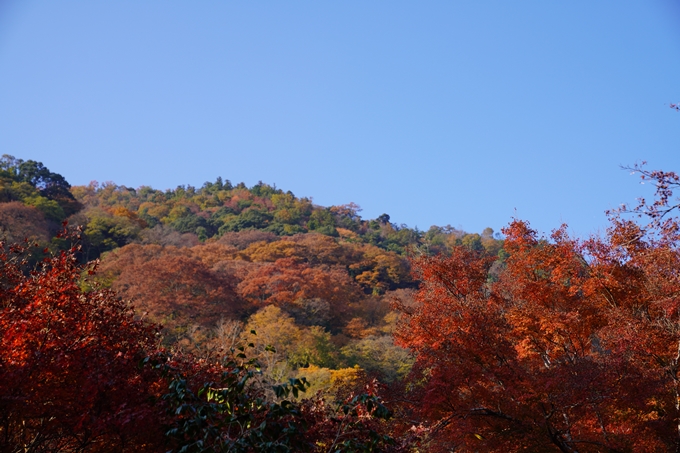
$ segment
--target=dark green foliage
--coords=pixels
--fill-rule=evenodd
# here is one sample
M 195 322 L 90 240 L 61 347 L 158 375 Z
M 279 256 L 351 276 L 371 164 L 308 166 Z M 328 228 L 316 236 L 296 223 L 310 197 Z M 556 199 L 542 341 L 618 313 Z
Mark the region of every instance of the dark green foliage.
M 325 227 L 325 231 L 330 231 L 328 227 L 333 228 L 335 227 L 335 219 L 333 215 L 329 209 L 318 209 L 313 211 L 307 224 L 308 230 L 315 230 L 319 231 Z
M 231 190 L 233 187 L 229 180 L 224 180 L 220 177 L 217 177 L 215 184 L 210 182 L 205 182 L 201 189 L 201 191 L 213 194 L 223 190 Z
M 208 234 L 208 231 L 213 231 L 214 229 L 206 219 L 192 213 L 188 213 L 187 215 L 179 218 L 170 224 L 172 228 L 181 233 L 197 233 L 198 228 L 203 228 L 204 234 Z
M 337 237 L 339 236 L 339 234 L 335 227 L 330 225 L 325 225 L 315 229 L 315 232 L 328 236 Z
M 0 159 L 0 176 L 9 178 L 19 182 L 25 182 L 42 191 L 42 190 L 62 188 L 68 190 L 71 186 L 62 175 L 50 171 L 40 162 L 32 160 L 25 161 L 21 159 L 17 159 L 13 156 L 5 154 Z
M 47 218 L 59 223 L 65 218 L 79 211 L 83 207 L 74 197 L 69 190 L 71 186 L 62 175 L 50 171 L 42 163 L 31 160 L 25 161 L 6 154 L 0 158 L 0 202 L 21 201 L 26 204 L 37 208 L 43 212 Z
M 250 192 L 256 196 L 268 198 L 272 196 L 270 195 L 284 193 L 280 189 L 276 189 L 276 187 L 269 186 L 261 181 L 257 184 L 250 188 Z
M 152 216 L 145 212 L 142 212 L 139 216 L 139 218 L 145 222 L 148 226 L 148 228 L 152 228 L 156 226 L 157 225 L 161 224 L 161 220 L 156 217 Z
M 274 216 L 265 210 L 255 208 L 251 208 L 244 211 L 237 217 L 223 224 L 220 228 L 220 233 L 233 231 L 235 232 L 248 229 L 266 229 Z
M 289 233 L 286 232 L 286 228 L 283 224 L 276 222 L 269 224 L 265 229 L 265 231 L 271 232 L 277 235 L 278 236 L 284 236 L 288 234 L 294 234 L 300 231 L 296 231 Z
M 88 222 L 85 231 L 85 236 L 84 240 L 85 244 L 86 258 L 91 259 L 98 257 L 102 253 L 127 244 L 138 238 L 141 228 L 139 224 L 124 217 L 112 216 L 100 211 L 94 211 Z
M 251 385 L 260 367 L 253 361 L 246 361 L 242 350 L 235 358 L 244 360 L 238 364 L 235 360 L 227 362 L 218 382 L 206 382 L 194 392 L 186 378 L 179 373 L 168 369 L 172 373 L 168 391 L 163 397 L 173 421 L 166 434 L 174 447 L 168 451 L 177 453 L 240 452 L 283 452 L 308 451 L 310 446 L 303 436 L 305 426 L 301 419 L 299 408 L 288 399 L 292 395 L 296 397 L 305 390 L 307 384 L 305 380 L 292 379 L 289 383 L 273 387 L 279 402 L 266 401 L 261 391 Z

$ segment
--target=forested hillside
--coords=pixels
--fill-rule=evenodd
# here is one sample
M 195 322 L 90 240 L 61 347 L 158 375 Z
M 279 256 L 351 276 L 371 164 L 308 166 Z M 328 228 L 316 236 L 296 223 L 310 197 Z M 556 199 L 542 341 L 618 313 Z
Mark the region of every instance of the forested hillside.
M 316 416 L 305 420 L 321 431 L 331 429 L 336 442 L 354 445 L 353 434 L 338 436 L 335 426 L 323 427 L 329 420 L 319 404 L 346 401 L 364 392 L 353 412 L 366 403 L 372 414 L 376 386 L 400 386 L 415 361 L 408 349 L 395 344 L 392 334 L 399 320 L 394 304 L 411 304 L 418 283 L 411 275 L 409 256 L 448 253 L 459 245 L 489 256 L 502 256 L 502 242 L 489 228 L 480 234 L 471 234 L 449 227 L 432 227 L 426 232 L 391 223 L 387 213 L 374 220 L 362 220 L 357 204 L 323 207 L 262 182 L 250 188 L 221 178 L 198 189 L 187 185 L 163 192 L 150 187 L 130 188 L 109 183 L 72 187 L 62 176 L 50 171 L 41 163 L 5 155 L 0 161 L 0 226 L 5 244 L 24 242 L 17 250 L 23 261 L 17 269 L 7 260 L 9 275 L 25 266 L 41 268 L 70 279 L 71 298 L 78 297 L 72 279 L 80 268 L 79 285 L 84 294 L 115 305 L 112 311 L 134 309 L 127 314 L 113 315 L 112 322 L 138 322 L 131 345 L 137 352 L 127 357 L 128 376 L 120 379 L 148 380 L 151 386 L 160 385 L 150 370 L 140 374 L 128 367 L 130 358 L 150 349 L 155 324 L 161 348 L 170 354 L 173 372 L 187 373 L 196 386 L 202 376 L 216 378 L 215 370 L 204 366 L 247 346 L 248 360 L 256 360 L 261 373 L 253 376 L 246 363 L 231 368 L 240 375 L 256 377 L 258 383 L 249 387 L 264 398 L 278 400 L 267 388 L 293 378 L 292 386 L 284 392 L 306 389 L 306 396 L 322 399 L 301 403 Z M 84 335 L 111 335 L 111 331 L 88 333 L 90 322 L 76 305 L 68 307 L 66 330 L 69 322 L 87 323 Z M 385 433 L 385 427 L 366 425 L 349 412 L 345 430 L 360 427 L 367 434 Z M 115 354 L 115 340 L 94 355 Z M 115 384 L 137 394 L 131 402 L 148 391 Z M 107 432 L 98 420 L 89 429 Z M 36 329 L 49 324 L 57 321 L 39 320 Z M 72 379 L 90 381 L 92 375 L 79 375 Z M 129 432 L 140 449 L 139 433 Z M 29 436 L 37 427 L 18 430 Z M 280 447 L 295 438 L 292 434 L 280 442 Z M 82 402 L 84 411 L 88 411 L 90 400 Z M 80 261 L 64 268 L 70 258 Z M 46 439 L 43 445 L 55 446 Z
M 262 183 L 250 188 L 219 179 L 200 188 L 182 187 L 164 192 L 145 187 L 132 189 L 109 183 L 74 187 L 39 163 L 3 156 L 0 169 L 0 221 L 2 236 L 0 255 L 0 450 L 16 452 L 266 452 L 270 451 L 357 452 L 518 452 L 660 452 L 680 449 L 680 317 L 680 224 L 676 216 L 680 176 L 672 172 L 650 171 L 641 166 L 629 169 L 657 187 L 655 200 L 609 212 L 610 227 L 605 234 L 584 239 L 570 237 L 564 225 L 543 238 L 525 221 L 513 220 L 498 238 L 490 228 L 478 235 L 434 226 L 425 233 L 390 223 L 389 215 L 363 221 L 355 204 L 326 208 Z
M 354 370 L 356 366 L 388 383 L 405 376 L 413 362 L 407 350 L 393 344 L 392 333 L 398 318 L 390 306 L 397 301 L 410 301 L 418 283 L 411 276 L 408 255 L 448 253 L 459 244 L 497 257 L 503 244 L 490 228 L 479 234 L 469 234 L 450 227 L 432 227 L 426 232 L 391 223 L 387 213 L 373 220 L 362 220 L 357 204 L 323 207 L 261 182 L 250 188 L 219 178 L 198 188 L 187 185 L 164 191 L 145 186 L 135 189 L 108 183 L 71 187 L 62 176 L 51 172 L 41 163 L 5 155 L 1 162 L 2 202 L 0 206 L 0 220 L 6 240 L 21 240 L 25 235 L 54 250 L 64 246 L 63 241 L 51 239 L 62 222 L 83 227 L 81 261 L 101 260 L 94 284 L 109 288 L 133 304 L 138 316 L 162 325 L 164 343 L 205 357 L 246 341 L 253 341 L 268 374 L 279 380 L 305 372 L 318 374 L 319 388 L 329 383 L 332 370 Z M 269 344 L 277 351 L 264 351 Z M 250 339 L 250 330 L 258 333 Z

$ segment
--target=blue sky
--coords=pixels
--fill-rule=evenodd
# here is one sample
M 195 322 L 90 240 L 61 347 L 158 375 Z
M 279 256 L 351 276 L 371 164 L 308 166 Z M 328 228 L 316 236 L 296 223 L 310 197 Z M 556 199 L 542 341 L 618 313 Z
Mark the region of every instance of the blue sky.
M 647 160 L 651 169 L 680 170 L 680 115 L 667 106 L 680 100 L 680 3 L 676 1 L 449 1 L 237 2 L 6 0 L 0 3 L 0 152 L 40 161 L 75 185 L 95 180 L 166 189 L 182 184 L 200 185 L 219 176 L 251 186 L 261 180 L 325 206 L 354 202 L 362 206 L 365 219 L 388 213 L 393 221 L 422 229 L 443 224 L 478 232 L 489 225 L 497 231 L 516 215 L 546 233 L 566 221 L 574 235 L 588 235 L 606 227 L 605 210 L 651 192 L 618 166 Z

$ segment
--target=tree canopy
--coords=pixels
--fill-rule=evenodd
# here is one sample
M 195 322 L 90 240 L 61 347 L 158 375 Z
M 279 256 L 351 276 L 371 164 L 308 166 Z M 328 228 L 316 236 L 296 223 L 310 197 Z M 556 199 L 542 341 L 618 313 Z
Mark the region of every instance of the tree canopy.
M 490 227 L 478 234 L 433 225 L 426 233 L 391 223 L 389 215 L 363 221 L 355 204 L 325 208 L 261 182 L 251 188 L 220 179 L 199 189 L 187 185 L 163 192 L 144 187 L 135 190 L 110 183 L 73 187 L 40 164 L 4 156 L 0 162 L 0 225 L 3 233 L 0 253 L 0 450 L 17 452 L 162 451 L 280 451 L 639 452 L 676 451 L 680 448 L 680 223 L 677 218 L 679 177 L 672 172 L 631 168 L 657 187 L 655 199 L 610 211 L 607 232 L 584 239 L 569 236 L 566 224 L 543 237 L 527 221 L 515 219 L 498 236 Z M 63 218 L 82 226 L 50 238 Z

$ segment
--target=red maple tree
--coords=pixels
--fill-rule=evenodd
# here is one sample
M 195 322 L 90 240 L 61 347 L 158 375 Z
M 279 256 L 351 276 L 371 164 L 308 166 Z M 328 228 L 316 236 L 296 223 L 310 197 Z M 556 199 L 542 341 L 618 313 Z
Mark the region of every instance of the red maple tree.
M 82 291 L 80 285 L 84 270 L 93 270 L 78 263 L 77 246 L 46 258 L 32 271 L 26 269 L 27 247 L 1 244 L 0 251 L 0 451 L 21 452 L 157 451 L 162 433 L 159 422 L 159 411 L 152 406 L 150 396 L 160 395 L 159 380 L 151 370 L 140 369 L 137 364 L 155 345 L 157 327 L 134 319 L 130 308 L 109 290 Z
M 492 261 L 467 247 L 456 247 L 450 256 L 418 257 L 412 264 L 422 283 L 415 305 L 400 307 L 406 316 L 396 334 L 399 342 L 416 353 L 417 361 L 411 384 L 413 409 L 431 430 L 430 451 L 551 451 L 574 452 L 629 451 L 641 452 L 676 451 L 680 448 L 680 266 L 680 238 L 677 219 L 660 218 L 672 209 L 670 187 L 657 179 L 661 197 L 649 210 L 644 202 L 636 211 L 650 214 L 652 221 L 646 228 L 620 217 L 613 217 L 607 235 L 582 241 L 568 237 L 565 226 L 553 232 L 550 238 L 540 237 L 526 222 L 514 221 L 504 230 L 507 258 L 495 282 L 489 271 Z M 671 178 L 669 182 L 677 182 L 673 173 L 647 173 L 646 177 Z

